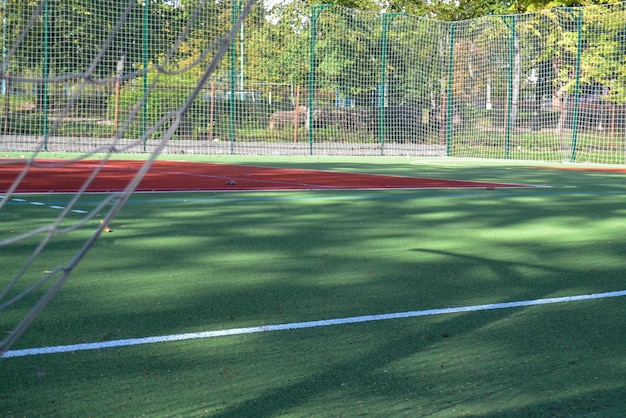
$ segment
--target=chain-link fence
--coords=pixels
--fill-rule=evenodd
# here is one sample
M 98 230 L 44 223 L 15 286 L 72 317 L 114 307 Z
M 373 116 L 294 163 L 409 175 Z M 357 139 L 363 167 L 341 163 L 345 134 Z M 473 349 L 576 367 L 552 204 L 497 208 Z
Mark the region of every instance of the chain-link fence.
M 444 156 L 622 164 L 626 162 L 626 12 L 625 3 L 549 10 L 524 15 L 492 16 L 457 22 L 443 22 L 401 13 L 377 13 L 328 5 L 312 6 L 291 1 L 270 8 L 258 3 L 232 44 L 229 54 L 212 73 L 164 151 L 169 153 L 222 154 L 381 155 Z M 121 4 L 98 0 L 92 2 L 3 0 L 1 115 L 0 151 L 30 151 L 35 150 L 89 152 L 107 147 L 126 152 L 151 152 L 155 137 L 169 128 L 162 117 L 181 106 L 194 89 L 211 57 L 205 53 L 225 28 L 231 27 L 241 8 L 241 3 L 152 1 Z

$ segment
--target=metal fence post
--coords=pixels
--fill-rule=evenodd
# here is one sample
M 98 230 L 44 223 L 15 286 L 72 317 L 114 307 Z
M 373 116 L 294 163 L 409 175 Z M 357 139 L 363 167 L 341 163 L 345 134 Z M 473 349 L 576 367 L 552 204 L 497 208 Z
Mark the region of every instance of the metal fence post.
M 510 148 L 512 124 L 513 92 L 515 53 L 516 23 L 516 15 L 511 16 L 507 16 L 510 18 L 510 27 L 509 25 L 510 33 L 509 58 L 508 87 L 507 98 L 505 144 L 505 159 L 510 159 Z
M 575 82 L 574 105 L 574 110 L 572 134 L 572 141 L 571 162 L 576 162 L 578 128 L 580 93 L 580 71 L 582 51 L 582 10 L 570 10 L 572 13 L 577 12 L 577 52 L 575 68 Z
M 48 128 L 48 111 L 49 103 L 48 90 L 49 64 L 49 1 L 46 0 L 44 5 L 43 16 L 43 71 L 42 76 L 43 80 L 42 85 L 42 123 L 42 131 L 44 139 L 44 151 L 47 151 L 48 139 L 49 135 Z
M 234 36 L 230 46 L 230 86 L 229 109 L 230 118 L 229 125 L 229 129 L 230 151 L 232 155 L 234 153 L 235 131 L 235 104 L 236 82 L 236 44 Z M 231 22 L 233 28 L 236 24 L 242 5 L 242 0 L 232 0 L 232 7 Z
M 397 15 L 405 14 L 402 12 L 395 13 L 386 13 L 382 15 L 381 54 L 381 83 L 380 92 L 378 97 L 379 113 L 379 138 L 381 150 L 381 155 L 384 155 L 384 148 L 385 142 L 384 138 L 385 128 L 385 124 L 386 90 L 386 69 L 387 47 L 387 30 Z
M 453 21 L 450 28 L 450 40 L 449 55 L 448 78 L 448 84 L 446 105 L 446 155 L 450 157 L 451 151 L 451 142 L 453 107 L 452 101 L 453 97 L 454 75 L 453 67 L 454 61 L 454 54 L 455 32 L 456 25 Z
M 143 151 L 147 151 L 147 137 L 145 137 L 147 130 L 148 114 L 148 61 L 149 51 L 148 47 L 149 39 L 149 30 L 148 26 L 149 22 L 149 0 L 144 0 L 143 27 L 142 38 L 143 36 L 143 48 L 142 52 L 143 56 L 143 66 L 144 70 L 143 79 L 143 92 L 142 115 L 142 137 L 144 138 L 143 145 Z
M 311 21 L 310 44 L 309 80 L 309 99 L 308 122 L 309 146 L 309 154 L 313 155 L 313 123 L 314 101 L 315 64 L 315 50 L 316 28 L 317 21 L 324 8 L 332 7 L 332 4 L 321 4 L 323 5 L 312 6 L 311 11 Z

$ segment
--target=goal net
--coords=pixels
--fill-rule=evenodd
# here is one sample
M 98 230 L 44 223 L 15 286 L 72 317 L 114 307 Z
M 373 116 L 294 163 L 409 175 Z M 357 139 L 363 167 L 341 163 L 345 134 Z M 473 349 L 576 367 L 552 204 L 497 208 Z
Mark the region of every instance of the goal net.
M 229 5 L 223 3 L 197 0 L 183 1 L 119 1 L 98 0 L 89 2 L 5 0 L 3 13 L 2 80 L 4 147 L 11 146 L 26 152 L 17 158 L 6 155 L 0 159 L 0 165 L 19 167 L 10 185 L 0 192 L 0 211 L 3 226 L 0 230 L 0 248 L 3 253 L 3 265 L 0 277 L 0 325 L 3 331 L 0 356 L 7 352 L 55 295 L 131 195 L 156 158 L 172 138 L 189 129 L 190 108 L 206 105 L 207 84 L 229 65 L 228 52 L 255 0 Z M 23 180 L 40 167 L 55 167 L 64 175 L 63 167 L 87 159 L 93 160 L 88 178 L 66 201 L 50 204 L 50 218 L 25 227 L 25 220 L 20 219 L 20 204 L 41 204 L 18 193 Z M 89 211 L 78 209 L 77 203 L 113 154 L 134 151 L 149 153 L 148 158 L 121 192 L 98 195 L 99 202 Z M 80 141 L 80 155 L 63 161 L 51 160 L 53 150 L 65 150 L 77 141 L 77 129 L 83 130 L 81 136 L 98 140 Z M 76 246 L 73 258 L 59 261 L 54 254 L 59 247 Z M 95 233 L 89 226 L 96 217 L 102 217 Z

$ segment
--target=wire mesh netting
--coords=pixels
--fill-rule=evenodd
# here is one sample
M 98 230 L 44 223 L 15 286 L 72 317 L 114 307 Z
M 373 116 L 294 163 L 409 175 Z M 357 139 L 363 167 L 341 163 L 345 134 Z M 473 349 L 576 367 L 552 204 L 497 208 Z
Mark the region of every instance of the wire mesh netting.
M 328 5 L 312 6 L 301 2 L 285 2 L 268 6 L 258 2 L 237 34 L 225 58 L 207 80 L 163 152 L 213 154 L 419 155 L 624 163 L 626 118 L 626 12 L 623 4 L 554 9 L 524 15 L 492 16 L 457 22 L 436 21 L 407 14 L 364 11 Z M 116 140 L 116 146 L 125 152 L 150 152 L 158 141 L 159 130 L 149 131 L 163 115 L 183 104 L 202 74 L 203 51 L 221 34 L 217 28 L 231 27 L 242 6 L 239 2 L 211 2 L 195 13 L 199 1 L 179 2 L 166 1 L 134 2 L 127 8 L 110 6 L 110 2 L 4 1 L 2 103 L 3 127 L 0 151 L 30 151 L 34 150 L 91 152 Z M 128 17 L 115 29 L 121 12 Z M 89 78 L 79 77 L 89 70 Z
M 35 2 L 5 1 L 4 29 L 3 68 L 4 123 L 3 149 L 28 150 L 30 155 L 21 159 L 0 158 L 0 168 L 19 168 L 2 172 L 12 180 L 11 185 L 0 190 L 0 209 L 5 227 L 0 230 L 0 247 L 3 252 L 3 268 L 0 277 L 0 325 L 4 333 L 0 345 L 0 357 L 6 353 L 60 289 L 69 276 L 130 197 L 157 157 L 177 135 L 186 136 L 191 126 L 203 122 L 191 118 L 203 114 L 207 102 L 204 87 L 217 70 L 254 3 L 240 4 L 234 12 L 208 1 L 192 2 L 186 8 L 170 3 L 141 3 L 129 0 L 112 7 L 109 1 L 80 2 L 48 1 Z M 62 195 L 52 207 L 55 211 L 37 215 L 37 220 L 23 219 L 19 205 L 30 201 L 17 196 L 22 181 L 37 168 L 55 169 L 59 176 L 72 176 L 72 163 L 86 162 L 87 177 L 74 193 Z M 115 152 L 150 152 L 150 156 L 126 180 L 122 191 L 98 194 L 89 210 L 77 208 L 81 199 Z M 80 157 L 56 161 L 45 160 L 46 150 L 81 151 Z M 60 248 L 68 251 L 69 259 L 55 256 Z M 101 219 L 98 229 L 91 231 L 90 220 Z M 150 28 L 154 32 L 151 39 L 146 35 Z

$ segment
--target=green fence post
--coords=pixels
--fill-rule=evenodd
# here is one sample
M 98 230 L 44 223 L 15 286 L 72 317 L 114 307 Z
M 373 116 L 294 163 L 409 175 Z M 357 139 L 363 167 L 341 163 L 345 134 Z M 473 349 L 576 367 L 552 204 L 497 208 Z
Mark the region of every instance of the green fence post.
M 144 0 L 143 29 L 142 38 L 143 36 L 143 66 L 144 70 L 143 79 L 143 92 L 142 115 L 142 132 L 141 134 L 144 139 L 143 144 L 143 151 L 146 152 L 147 148 L 147 138 L 145 136 L 147 131 L 148 97 L 148 63 L 149 51 L 148 47 L 149 39 L 149 30 L 148 26 L 149 22 L 149 0 Z
M 454 74 L 453 70 L 454 56 L 455 28 L 455 23 L 453 22 L 450 28 L 450 45 L 449 54 L 448 77 L 448 81 L 446 111 L 446 155 L 450 157 L 451 151 L 452 116 L 452 112 L 453 108 L 452 103 L 453 96 Z
M 516 15 L 511 16 L 507 16 L 510 18 L 510 35 L 509 58 L 508 88 L 507 95 L 506 123 L 505 142 L 505 159 L 510 159 L 510 148 L 512 124 L 513 89 L 514 68 L 515 54 L 516 21 Z
M 48 92 L 49 62 L 49 1 L 46 0 L 44 5 L 43 16 L 43 63 L 42 76 L 43 80 L 42 85 L 42 131 L 44 139 L 44 151 L 48 151 L 48 139 L 49 135 L 48 128 L 48 113 L 49 101 Z
M 310 44 L 310 64 L 309 79 L 309 109 L 308 113 L 309 143 L 309 154 L 313 155 L 313 122 L 314 100 L 315 62 L 315 51 L 316 23 L 323 9 L 333 6 L 330 4 L 321 4 L 323 5 L 312 6 L 311 11 L 311 21 Z
M 577 19 L 577 53 L 575 69 L 574 115 L 573 119 L 572 142 L 571 163 L 576 161 L 578 128 L 580 92 L 580 67 L 582 51 L 582 10 L 577 10 L 578 14 Z
M 381 149 L 381 155 L 384 155 L 384 146 L 385 142 L 384 137 L 385 129 L 386 83 L 386 69 L 387 47 L 387 32 L 395 17 L 405 13 L 401 12 L 396 13 L 386 13 L 382 15 L 381 54 L 381 81 L 380 92 L 378 97 L 379 113 L 379 138 Z
M 7 0 L 3 0 L 3 18 L 2 45 L 2 65 L 0 71 L 2 71 L 2 77 L 0 90 L 0 94 L 4 95 L 7 94 L 7 80 L 6 82 L 7 68 L 6 58 L 7 50 Z M 8 106 L 5 110 L 5 116 L 8 111 Z
M 230 86 L 229 109 L 230 118 L 229 125 L 229 139 L 231 147 L 230 148 L 231 154 L 234 154 L 235 131 L 235 104 L 236 82 L 236 45 L 235 38 L 231 39 L 230 52 Z M 232 0 L 232 6 L 231 23 L 233 28 L 236 25 L 239 13 L 241 12 L 242 0 Z

